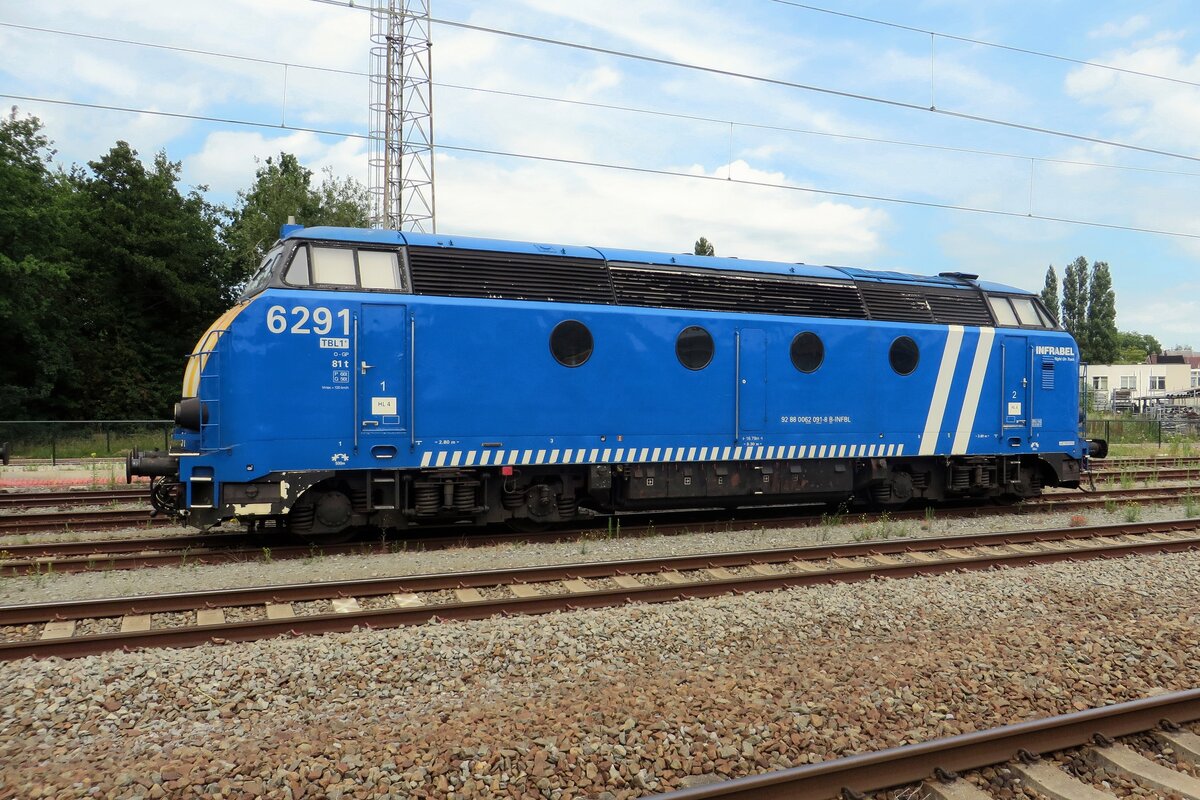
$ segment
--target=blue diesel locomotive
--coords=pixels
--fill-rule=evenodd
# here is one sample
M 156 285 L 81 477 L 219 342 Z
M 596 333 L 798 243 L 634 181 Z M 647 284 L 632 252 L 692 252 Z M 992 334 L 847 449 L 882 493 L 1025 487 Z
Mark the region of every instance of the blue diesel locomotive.
M 956 272 L 933 277 L 855 269 L 359 229 L 285 227 L 237 304 L 211 326 L 188 359 L 176 420 L 179 445 L 169 452 L 131 453 L 129 475 L 151 475 L 154 506 L 202 528 L 235 518 L 255 528 L 286 528 L 304 537 L 333 536 L 358 526 L 398 527 L 464 522 L 550 523 L 597 511 L 858 500 L 884 506 L 921 498 L 1023 498 L 1050 486 L 1078 486 L 1082 464 L 1104 444 L 1079 438 L 1078 348 L 1033 294 Z

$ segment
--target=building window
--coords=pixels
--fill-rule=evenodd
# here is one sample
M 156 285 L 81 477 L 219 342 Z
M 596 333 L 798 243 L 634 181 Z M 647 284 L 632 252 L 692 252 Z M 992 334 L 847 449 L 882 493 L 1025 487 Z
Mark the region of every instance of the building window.
M 909 375 L 915 370 L 919 362 L 919 348 L 912 338 L 905 336 L 894 339 L 889 352 L 889 361 L 894 371 L 901 375 Z
M 1149 387 L 1150 391 L 1161 391 L 1165 390 L 1165 376 L 1150 376 L 1150 383 Z
M 1135 390 L 1137 389 L 1137 380 L 1136 376 L 1121 376 L 1120 381 L 1120 389 Z
M 811 373 L 818 369 L 823 362 L 824 354 L 823 342 L 818 335 L 812 332 L 802 332 L 794 337 L 790 349 L 790 358 L 795 368 L 799 371 L 806 373 Z
M 592 335 L 587 327 L 583 323 L 573 320 L 567 320 L 558 324 L 553 330 L 550 337 L 550 348 L 553 356 L 561 365 L 569 367 L 577 367 L 583 365 L 591 356 L 594 344 Z
M 1108 376 L 1093 376 L 1093 390 L 1100 391 L 1108 391 Z
M 677 357 L 681 364 L 691 370 L 700 370 L 704 368 L 711 362 L 714 352 L 714 342 L 708 331 L 699 326 L 689 326 L 678 334 L 675 348 Z

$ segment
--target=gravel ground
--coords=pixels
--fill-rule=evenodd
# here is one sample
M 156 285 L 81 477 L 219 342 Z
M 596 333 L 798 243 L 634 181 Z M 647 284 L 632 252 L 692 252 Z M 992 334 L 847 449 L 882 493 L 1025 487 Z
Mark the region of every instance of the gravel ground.
M 976 518 L 938 518 L 936 513 L 928 520 L 886 520 L 863 523 L 853 514 L 827 525 L 807 528 L 782 528 L 630 538 L 609 537 L 602 531 L 586 540 L 548 544 L 510 544 L 420 552 L 402 550 L 393 554 L 320 556 L 318 547 L 311 558 L 214 565 L 193 564 L 182 567 L 0 578 L 0 604 L 27 603 L 229 588 L 320 580 L 337 580 L 596 561 L 782 547 L 915 536 L 921 537 L 1009 530 L 1067 527 L 1075 513 L 1028 513 Z M 1187 511 L 1179 504 L 1137 507 L 1139 521 L 1182 518 Z M 1127 522 L 1128 510 L 1123 506 L 1112 512 L 1100 509 L 1078 512 L 1091 524 Z M 169 535 L 173 529 L 163 529 L 154 535 Z
M 806 589 L 688 602 L 250 643 L 0 665 L 0 783 L 18 797 L 171 797 L 195 793 L 233 797 L 598 797 L 606 800 L 647 795 L 712 775 L 734 777 L 1185 688 L 1200 683 L 1200 554 L 1180 554 Z

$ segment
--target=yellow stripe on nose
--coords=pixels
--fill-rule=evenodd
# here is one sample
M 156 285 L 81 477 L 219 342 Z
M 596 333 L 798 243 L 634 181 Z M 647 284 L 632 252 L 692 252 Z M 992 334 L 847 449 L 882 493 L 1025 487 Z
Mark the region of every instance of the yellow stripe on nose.
M 253 298 L 225 311 L 205 332 L 199 339 L 188 360 L 184 375 L 182 390 L 182 398 L 188 398 L 197 396 L 200 378 L 205 367 L 209 356 L 208 352 L 214 349 L 219 337 L 219 333 L 228 329 L 234 320 L 253 300 Z

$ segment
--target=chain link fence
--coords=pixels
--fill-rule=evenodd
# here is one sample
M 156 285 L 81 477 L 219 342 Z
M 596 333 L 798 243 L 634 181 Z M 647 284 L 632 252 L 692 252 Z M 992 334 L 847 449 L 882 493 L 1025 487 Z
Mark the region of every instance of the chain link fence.
M 175 424 L 172 420 L 152 419 L 148 420 L 83 420 L 73 421 L 51 420 L 0 420 L 0 444 L 6 443 L 9 456 L 13 462 L 48 461 L 52 464 L 71 460 L 122 457 L 131 449 L 168 449 Z

